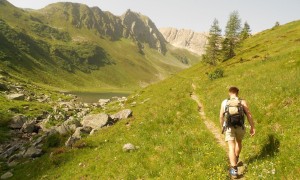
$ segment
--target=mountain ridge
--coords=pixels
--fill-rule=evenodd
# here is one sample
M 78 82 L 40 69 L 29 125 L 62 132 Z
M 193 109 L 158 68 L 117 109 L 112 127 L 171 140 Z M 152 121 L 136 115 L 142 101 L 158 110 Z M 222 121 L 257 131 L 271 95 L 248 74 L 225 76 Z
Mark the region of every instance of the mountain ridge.
M 125 12 L 122 16 L 116 16 L 109 12 L 103 11 L 97 7 L 88 7 L 87 5 L 76 3 L 55 3 L 38 10 L 26 10 L 15 7 L 7 1 L 1 1 L 0 7 L 1 27 L 0 37 L 6 44 L 0 44 L 0 68 L 12 73 L 17 77 L 23 79 L 29 79 L 34 82 L 44 84 L 48 86 L 69 89 L 76 89 L 81 88 L 85 90 L 90 89 L 134 89 L 139 88 L 141 84 L 148 85 L 183 69 L 200 60 L 200 58 L 193 55 L 186 51 L 175 49 L 166 43 L 164 38 L 149 17 L 130 11 Z M 80 86 L 77 81 L 82 82 Z
M 206 47 L 208 33 L 204 32 L 196 32 L 192 30 L 188 29 L 180 29 L 169 27 L 165 28 L 161 28 L 159 29 L 160 31 L 163 35 L 166 40 L 172 45 L 179 48 L 183 48 L 188 50 L 199 55 L 201 55 L 205 53 L 205 45 Z

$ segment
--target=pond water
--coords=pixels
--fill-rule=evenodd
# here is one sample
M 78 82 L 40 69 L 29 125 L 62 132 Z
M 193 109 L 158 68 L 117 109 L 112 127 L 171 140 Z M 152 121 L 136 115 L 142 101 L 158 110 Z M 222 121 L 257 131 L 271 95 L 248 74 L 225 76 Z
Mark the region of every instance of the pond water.
M 99 101 L 99 99 L 111 99 L 111 98 L 116 96 L 117 97 L 126 97 L 131 94 L 130 93 L 118 92 L 69 92 L 69 93 L 77 96 L 78 97 L 78 101 L 86 103 L 95 103 Z

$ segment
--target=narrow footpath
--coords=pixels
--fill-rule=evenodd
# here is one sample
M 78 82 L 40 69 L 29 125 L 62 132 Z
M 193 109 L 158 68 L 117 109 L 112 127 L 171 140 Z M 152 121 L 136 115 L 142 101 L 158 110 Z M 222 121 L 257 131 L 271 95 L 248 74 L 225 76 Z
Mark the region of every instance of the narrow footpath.
M 201 118 L 204 122 L 204 123 L 209 131 L 215 136 L 215 138 L 222 148 L 223 147 L 228 153 L 228 150 L 223 136 L 220 132 L 220 128 L 217 128 L 217 127 L 214 122 L 213 122 L 206 117 L 202 103 L 200 102 L 198 97 L 195 92 L 197 87 L 196 86 L 195 84 L 192 84 L 193 89 L 193 93 L 191 94 L 191 98 L 197 103 L 198 107 L 199 114 Z

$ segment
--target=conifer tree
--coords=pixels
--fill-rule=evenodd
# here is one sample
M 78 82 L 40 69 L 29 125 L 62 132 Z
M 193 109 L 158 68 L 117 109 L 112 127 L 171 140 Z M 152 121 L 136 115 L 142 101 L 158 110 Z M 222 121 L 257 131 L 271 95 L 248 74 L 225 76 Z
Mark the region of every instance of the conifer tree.
M 221 34 L 221 28 L 219 27 L 219 23 L 217 19 L 214 19 L 213 23 L 209 31 L 208 43 L 206 47 L 206 53 L 204 56 L 204 61 L 212 65 L 216 65 L 221 59 L 221 43 L 222 39 Z
M 251 31 L 250 26 L 247 22 L 247 20 L 244 24 L 244 26 L 241 32 L 240 39 L 242 41 L 246 39 L 251 36 Z
M 222 44 L 223 46 L 224 60 L 230 59 L 231 58 L 235 56 L 235 52 L 234 51 L 238 44 L 240 40 L 241 21 L 239 17 L 239 13 L 236 11 L 235 11 L 230 14 L 229 19 L 226 26 L 225 31 L 225 38 Z

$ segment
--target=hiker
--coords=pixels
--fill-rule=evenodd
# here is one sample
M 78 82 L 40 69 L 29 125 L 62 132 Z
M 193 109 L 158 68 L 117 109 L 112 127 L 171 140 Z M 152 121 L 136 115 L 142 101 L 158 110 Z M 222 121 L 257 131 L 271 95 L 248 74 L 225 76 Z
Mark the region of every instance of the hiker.
M 228 142 L 229 154 L 228 153 L 231 167 L 230 170 L 230 175 L 234 177 L 238 177 L 238 171 L 237 166 L 239 159 L 239 155 L 241 151 L 242 147 L 242 142 L 245 132 L 246 132 L 244 124 L 244 115 L 246 115 L 249 123 L 251 127 L 250 130 L 250 135 L 253 136 L 255 135 L 255 129 L 253 119 L 248 107 L 246 101 L 238 98 L 239 89 L 236 87 L 229 87 L 229 98 L 223 101 L 221 105 L 220 114 L 220 122 L 224 132 L 225 132 L 225 141 Z

